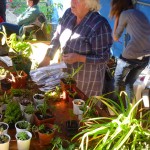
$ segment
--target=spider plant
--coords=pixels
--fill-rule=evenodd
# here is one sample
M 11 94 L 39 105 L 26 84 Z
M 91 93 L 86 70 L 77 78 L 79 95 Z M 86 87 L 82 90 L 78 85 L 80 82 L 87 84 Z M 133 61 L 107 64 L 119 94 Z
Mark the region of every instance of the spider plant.
M 118 149 L 125 150 L 129 150 L 129 149 L 133 150 L 150 149 L 150 132 L 149 128 L 150 126 L 150 122 L 149 120 L 145 120 L 146 116 L 149 116 L 149 110 L 148 112 L 144 114 L 142 118 L 138 118 L 137 116 L 139 111 L 138 112 L 139 105 L 142 101 L 142 98 L 138 101 L 134 100 L 132 104 L 130 102 L 125 92 L 121 92 L 118 96 L 118 97 L 120 104 L 117 103 L 110 99 L 103 96 L 96 96 L 91 98 L 91 101 L 95 100 L 100 101 L 103 103 L 113 111 L 116 115 L 112 117 L 104 117 L 86 118 L 82 120 L 84 124 L 81 128 L 81 132 L 76 135 L 73 139 L 78 137 L 80 142 L 80 149 L 82 150 L 86 150 L 91 148 L 94 150 L 120 150 Z M 128 103 L 128 108 L 124 107 L 122 96 L 125 95 L 126 99 Z M 141 123 L 142 121 L 145 125 L 143 127 Z

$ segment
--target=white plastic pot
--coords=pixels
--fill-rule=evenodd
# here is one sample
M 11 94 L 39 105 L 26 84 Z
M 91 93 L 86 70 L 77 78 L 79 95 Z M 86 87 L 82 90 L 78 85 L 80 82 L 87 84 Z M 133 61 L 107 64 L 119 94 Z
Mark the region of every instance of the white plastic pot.
M 7 134 L 9 126 L 8 124 L 4 122 L 0 122 L 0 126 L 2 124 L 4 124 L 8 127 L 4 130 L 3 131 L 2 133 L 4 134 Z
M 11 139 L 9 135 L 7 134 L 3 134 L 5 135 L 10 139 L 5 143 L 1 143 L 0 146 L 0 150 L 9 150 L 9 146 L 10 140 Z
M 81 99 L 75 99 L 71 102 L 73 102 L 73 112 L 75 115 L 79 115 L 83 114 L 83 111 L 79 109 L 81 108 L 85 105 L 85 101 Z M 81 103 L 81 104 L 80 105 L 80 103 Z
M 32 134 L 28 131 L 23 131 L 27 133 L 30 138 L 27 140 L 20 140 L 17 138 L 18 132 L 15 137 L 16 137 L 17 142 L 17 146 L 18 150 L 29 150 L 30 148 L 30 144 L 32 136 Z
M 17 127 L 17 124 L 21 122 L 28 122 L 26 123 L 31 124 L 27 121 L 19 121 L 15 123 L 16 133 L 20 132 L 27 131 L 27 129 L 21 129 Z
M 34 93 L 33 98 L 35 105 L 43 104 L 44 102 L 44 96 L 43 94 L 35 94 Z M 37 99 L 36 96 L 39 95 L 41 97 L 43 97 L 43 98 Z

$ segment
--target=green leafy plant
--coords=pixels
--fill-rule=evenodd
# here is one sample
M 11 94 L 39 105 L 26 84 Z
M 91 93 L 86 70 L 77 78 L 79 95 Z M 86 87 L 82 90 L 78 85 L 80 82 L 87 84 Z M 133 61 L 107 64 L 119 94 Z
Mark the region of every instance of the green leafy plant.
M 54 3 L 47 5 L 47 10 L 46 15 L 48 21 L 49 19 L 50 23 L 54 12 L 54 9 L 62 9 L 63 7 L 64 6 L 60 3 Z
M 52 128 L 47 127 L 46 124 L 41 124 L 38 128 L 38 130 L 39 132 L 49 134 L 55 131 L 56 130 L 58 130 L 59 132 L 60 129 L 58 125 L 54 124 Z
M 31 104 L 30 104 L 26 106 L 24 110 L 25 113 L 29 114 L 33 114 L 35 110 L 33 105 Z
M 12 101 L 8 103 L 7 108 L 5 111 L 4 118 L 4 122 L 8 123 L 8 124 L 17 122 L 21 117 L 22 115 L 20 108 L 18 103 L 14 101 Z
M 5 143 L 9 141 L 9 137 L 7 135 L 1 134 L 0 135 L 0 144 L 1 144 Z
M 0 103 L 4 104 L 8 104 L 12 99 L 11 95 L 8 95 L 5 91 L 4 93 L 1 97 L 0 95 Z
M 45 97 L 47 100 L 58 101 L 60 100 L 60 96 L 62 92 L 60 87 L 58 86 L 57 85 L 54 91 L 48 91 L 45 93 Z
M 68 74 L 68 75 L 65 79 L 64 77 L 65 83 L 66 83 L 70 85 L 73 81 L 74 83 L 74 79 L 73 79 L 76 74 L 80 71 L 83 66 L 83 64 L 81 65 L 76 69 L 73 68 L 72 73 Z
M 11 92 L 12 96 L 22 96 L 23 94 L 23 90 L 21 89 L 12 89 Z
M 48 103 L 47 105 L 46 99 L 43 104 L 39 105 L 38 110 L 43 116 L 46 116 L 47 112 L 47 111 L 49 108 Z
M 48 150 L 59 150 L 57 149 L 62 150 L 67 150 L 65 149 L 70 150 L 75 150 L 76 144 L 77 143 L 73 143 L 67 140 L 63 139 L 60 137 L 54 137 L 56 138 L 52 139 L 51 144 L 54 146 Z M 66 144 L 64 144 L 68 146 L 63 146 L 63 143 L 67 143 Z
M 150 123 L 149 120 L 145 120 L 144 118 L 137 119 L 138 107 L 139 105 L 142 101 L 142 99 L 137 102 L 133 101 L 132 105 L 125 92 L 124 94 L 128 103 L 128 107 L 126 108 L 123 103 L 122 94 L 117 96 L 118 97 L 120 104 L 119 104 L 112 100 L 103 96 L 96 96 L 91 98 L 91 101 L 95 100 L 100 101 L 112 110 L 116 115 L 117 116 L 111 117 L 99 117 L 84 119 L 82 121 L 84 124 L 80 133 L 77 134 L 74 138 L 78 137 L 79 136 L 81 140 L 80 147 L 81 150 L 86 150 L 90 148 L 97 150 L 104 150 L 102 149 L 109 150 L 115 150 L 124 149 L 122 150 L 131 149 L 149 149 L 150 147 L 150 141 L 149 143 L 150 135 L 149 127 Z M 145 124 L 147 125 L 145 126 L 141 126 L 141 120 Z
M 28 140 L 29 138 L 28 134 L 25 132 L 19 132 L 17 135 L 17 139 L 24 141 L 24 140 Z
M 26 121 L 21 121 L 23 122 L 18 122 L 17 125 L 18 128 L 21 129 L 29 129 L 30 127 L 30 123 Z

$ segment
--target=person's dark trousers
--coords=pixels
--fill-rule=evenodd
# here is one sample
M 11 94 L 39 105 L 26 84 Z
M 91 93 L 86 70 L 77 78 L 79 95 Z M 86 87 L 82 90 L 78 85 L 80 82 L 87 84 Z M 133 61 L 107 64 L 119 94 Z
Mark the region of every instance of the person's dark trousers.
M 143 59 L 142 60 L 134 59 L 126 59 L 121 56 L 117 61 L 117 65 L 115 71 L 114 79 L 115 79 L 114 83 L 114 87 L 116 91 L 120 91 L 122 88 L 123 86 L 125 90 L 128 95 L 128 96 L 130 100 L 131 102 L 133 97 L 134 99 L 133 86 L 133 85 L 136 80 L 139 76 L 140 74 L 145 68 L 148 64 L 149 60 L 149 57 L 143 57 Z
M 9 36 L 13 33 L 17 33 L 15 34 L 19 35 L 19 31 L 21 27 L 21 26 L 18 25 L 5 22 L 4 22 L 0 24 L 0 31 L 3 31 L 2 26 L 4 26 L 6 30 L 7 36 Z

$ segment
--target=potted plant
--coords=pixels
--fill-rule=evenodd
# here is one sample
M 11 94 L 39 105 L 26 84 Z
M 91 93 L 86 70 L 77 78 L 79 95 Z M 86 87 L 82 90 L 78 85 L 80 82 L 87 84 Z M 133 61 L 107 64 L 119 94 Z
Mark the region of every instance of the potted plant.
M 13 58 L 12 56 L 12 60 L 15 71 L 19 71 L 18 70 L 26 72 L 26 73 L 28 76 L 31 68 L 32 62 L 30 58 L 30 56 L 32 53 L 32 47 L 30 43 L 26 41 L 25 40 L 25 35 L 24 35 L 21 37 L 16 35 L 16 33 L 12 33 L 8 38 L 7 35 L 5 31 L 5 29 L 3 34 L 5 38 L 6 42 L 6 43 L 11 50 L 15 54 Z
M 3 150 L 9 150 L 9 146 L 10 140 L 11 139 L 9 135 L 7 134 L 0 134 L 0 149 Z
M 19 102 L 20 108 L 23 114 L 25 107 L 26 109 L 27 105 L 32 104 L 32 101 L 28 98 L 24 98 Z
M 82 115 L 83 111 L 82 110 L 81 111 L 82 107 L 84 107 L 85 103 L 85 101 L 81 99 L 74 99 L 73 102 L 73 113 L 76 115 Z
M 7 78 L 2 79 L 1 82 L 1 88 L 4 92 L 8 92 L 11 88 L 11 83 L 10 79 L 6 77 Z
M 26 87 L 27 79 L 28 76 L 25 71 L 21 70 L 13 72 L 10 73 L 10 79 L 9 80 L 11 81 L 12 85 L 13 88 L 16 89 L 25 88 Z
M 33 95 L 33 98 L 35 105 L 42 104 L 44 103 L 44 98 L 45 100 L 44 94 L 37 93 Z
M 53 150 L 60 149 L 64 150 L 63 149 L 71 150 L 75 150 L 76 148 L 76 143 L 75 142 L 71 142 L 60 137 L 56 137 L 52 139 L 51 144 L 54 146 L 50 149 Z
M 67 136 L 75 136 L 73 135 L 77 134 L 79 126 L 78 121 L 74 119 L 73 120 L 74 114 L 72 109 L 69 109 L 69 115 L 70 119 L 65 122 L 66 132 L 67 132 Z
M 45 123 L 52 123 L 53 124 L 55 119 L 53 114 L 49 107 L 48 106 L 47 102 L 45 100 L 43 104 L 40 104 L 40 105 L 37 110 L 34 114 L 34 121 L 36 125 L 39 125 Z
M 15 135 L 17 142 L 17 146 L 18 150 L 29 150 L 30 148 L 30 144 L 32 136 L 32 134 L 28 131 L 22 131 L 24 132 L 20 132 L 16 133 L 16 137 Z
M 15 123 L 16 133 L 26 131 L 28 131 L 30 127 L 30 123 L 27 121 L 21 120 L 23 121 L 18 121 Z
M 119 104 L 116 102 L 110 99 L 103 96 L 99 96 L 93 97 L 92 96 L 91 101 L 95 100 L 100 101 L 112 110 L 116 115 L 112 117 L 104 117 L 86 118 L 81 121 L 85 124 L 84 125 L 80 133 L 77 134 L 73 139 L 78 137 L 79 136 L 81 138 L 80 147 L 81 150 L 87 150 L 88 148 L 95 149 L 118 149 L 116 150 L 123 149 L 149 149 L 150 147 L 150 141 L 149 143 L 150 136 L 149 125 L 149 121 L 148 117 L 150 112 L 145 113 L 142 118 L 137 118 L 138 108 L 139 105 L 142 101 L 142 99 L 136 102 L 136 100 L 133 100 L 132 105 L 129 100 L 126 94 L 125 97 L 128 103 L 128 107 L 125 107 L 123 103 L 122 95 L 118 96 Z M 144 125 L 141 124 L 144 123 Z
M 8 104 L 11 100 L 12 99 L 10 94 L 7 94 L 5 91 L 4 94 L 1 96 L 0 96 L 1 110 L 2 111 L 6 110 Z
M 38 128 L 38 132 L 40 144 L 43 145 L 49 145 L 51 141 L 54 137 L 54 135 L 56 131 L 56 129 L 59 127 L 56 125 L 50 124 L 48 123 L 44 123 L 46 124 L 41 124 Z
M 20 108 L 18 103 L 14 101 L 12 101 L 8 103 L 7 108 L 4 113 L 4 122 L 8 123 L 10 128 L 14 128 L 15 123 L 21 119 L 22 115 Z
M 11 92 L 13 100 L 19 102 L 23 99 L 23 90 L 21 89 L 11 89 Z
M 76 81 L 74 80 L 74 76 L 80 71 L 83 66 L 82 64 L 81 67 L 80 65 L 77 69 L 73 69 L 72 73 L 68 74 L 67 77 L 62 78 L 60 79 L 60 83 L 63 93 L 64 99 L 67 99 L 67 92 L 65 92 L 73 87 L 76 87 Z
M 0 122 L 0 134 L 7 134 L 9 126 L 8 124 L 4 122 Z
M 29 104 L 25 107 L 24 112 L 24 116 L 27 121 L 31 123 L 33 122 L 33 116 L 35 109 L 33 105 L 31 104 Z
M 46 92 L 45 94 L 45 98 L 51 102 L 57 102 L 61 100 L 61 96 L 62 92 L 60 87 L 58 86 L 56 86 L 55 90 L 50 91 L 52 90 Z

